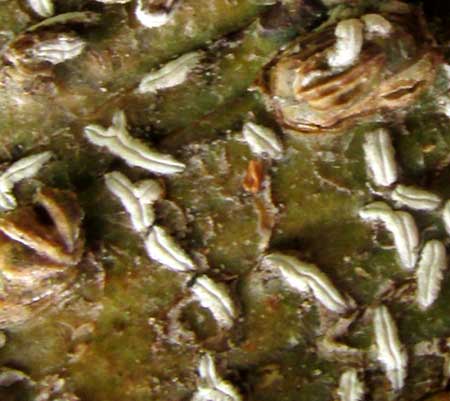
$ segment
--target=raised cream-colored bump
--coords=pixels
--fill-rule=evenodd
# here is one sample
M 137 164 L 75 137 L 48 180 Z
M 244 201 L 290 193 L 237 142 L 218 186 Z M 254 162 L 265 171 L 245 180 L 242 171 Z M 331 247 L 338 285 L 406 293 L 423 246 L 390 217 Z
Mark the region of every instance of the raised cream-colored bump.
M 363 30 L 363 25 L 359 19 L 348 19 L 338 23 L 335 30 L 336 42 L 333 48 L 327 53 L 328 64 L 334 68 L 346 68 L 354 64 L 358 60 L 362 47 L 364 39 Z

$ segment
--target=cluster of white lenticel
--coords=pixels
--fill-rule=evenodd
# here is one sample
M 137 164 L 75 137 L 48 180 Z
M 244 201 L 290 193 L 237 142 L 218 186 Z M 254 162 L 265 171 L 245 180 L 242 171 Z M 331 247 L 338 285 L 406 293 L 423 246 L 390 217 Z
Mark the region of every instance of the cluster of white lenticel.
M 321 305 L 333 313 L 340 315 L 344 314 L 356 308 L 356 303 L 349 295 L 343 294 L 336 288 L 328 277 L 316 265 L 304 262 L 291 255 L 275 252 L 263 256 L 262 264 L 271 268 L 277 269 L 283 278 L 289 286 L 300 293 L 309 294 Z M 395 367 L 393 363 L 397 354 L 404 355 L 398 337 L 395 325 L 385 308 L 378 308 L 375 312 L 378 321 L 384 323 L 376 325 L 377 342 L 380 355 L 383 355 L 383 360 L 388 366 L 387 371 L 389 376 L 394 382 L 394 375 Z M 267 127 L 249 122 L 244 125 L 243 136 L 252 151 L 256 155 L 279 159 L 283 154 L 283 146 L 274 131 Z M 342 401 L 360 401 L 364 394 L 364 386 L 358 377 L 357 370 L 352 368 L 347 370 L 342 374 L 337 392 Z
M 368 205 L 360 211 L 360 215 L 364 220 L 381 222 L 392 234 L 402 267 L 407 270 L 413 271 L 417 267 L 417 303 L 423 309 L 427 309 L 438 297 L 443 270 L 446 269 L 446 249 L 441 240 L 431 240 L 425 243 L 421 251 L 420 237 L 417 226 L 413 217 L 409 212 L 393 210 L 386 202 L 378 201 Z M 441 208 L 443 202 L 439 196 L 431 192 L 419 188 L 397 184 L 398 174 L 394 151 L 389 134 L 386 130 L 381 128 L 366 134 L 364 143 L 365 159 L 374 183 L 380 187 L 395 188 L 387 194 L 396 206 L 424 212 L 435 212 L 440 213 L 447 229 L 450 222 L 450 201 Z
M 105 175 L 106 186 L 120 201 L 130 216 L 132 225 L 135 231 L 142 235 L 148 256 L 174 272 L 186 274 L 194 274 L 198 268 L 193 260 L 176 242 L 164 228 L 155 224 L 155 214 L 153 208 L 154 203 L 163 196 L 163 189 L 157 181 L 149 179 L 133 183 L 123 174 L 119 172 L 111 172 Z M 169 155 L 163 154 L 151 149 L 142 142 L 131 136 L 127 129 L 125 114 L 120 111 L 113 116 L 113 125 L 106 129 L 97 125 L 90 125 L 85 128 L 85 134 L 89 141 L 98 146 L 106 147 L 110 153 L 121 158 L 130 166 L 142 168 L 154 174 L 167 175 L 181 173 L 186 166 Z M 206 276 L 198 276 L 192 288 L 192 292 L 203 306 L 209 308 L 219 325 L 229 329 L 235 314 L 235 309 L 229 295 L 220 284 L 214 282 Z
M 176 242 L 164 228 L 155 224 L 154 203 L 163 196 L 163 189 L 157 180 L 148 179 L 133 183 L 122 172 L 114 171 L 105 175 L 105 182 L 108 189 L 118 198 L 129 215 L 133 229 L 143 237 L 145 248 L 149 257 L 172 271 L 184 274 L 194 274 L 197 269 L 195 262 Z M 91 143 L 107 148 L 112 154 L 123 159 L 132 167 L 139 167 L 156 174 L 165 175 L 180 173 L 185 169 L 185 165 L 175 160 L 172 156 L 162 154 L 149 148 L 140 141 L 132 137 L 127 130 L 125 113 L 117 112 L 113 118 L 113 124 L 107 129 L 96 124 L 85 127 L 85 135 Z M 230 330 L 236 317 L 236 309 L 226 287 L 205 275 L 199 275 L 191 288 L 193 298 L 210 311 L 220 328 L 226 330 Z M 176 86 L 184 82 L 189 74 L 201 60 L 204 52 L 198 51 L 185 54 L 144 76 L 136 91 L 140 94 L 155 93 L 160 90 Z M 27 51 L 35 60 L 58 64 L 79 56 L 86 47 L 86 43 L 76 36 L 62 33 L 50 40 L 41 42 Z M 13 164 L 0 178 L 0 209 L 11 210 L 17 205 L 12 193 L 13 185 L 20 180 L 33 176 L 51 156 L 48 151 L 38 155 L 23 159 Z M 199 370 L 201 383 L 194 397 L 196 401 L 213 399 L 240 400 L 240 396 L 232 386 L 218 376 L 211 356 L 207 354 L 201 359 Z M 135 15 L 145 28 L 154 28 L 166 24 L 174 14 L 174 8 L 168 11 L 149 12 L 141 0 L 137 0 Z M 45 19 L 54 15 L 54 5 L 52 0 L 29 0 L 29 5 L 34 12 Z M 125 4 L 131 0 L 97 0 L 107 4 Z
M 120 201 L 130 216 L 133 229 L 142 236 L 148 256 L 172 271 L 184 274 L 194 274 L 197 269 L 195 262 L 176 242 L 163 227 L 155 225 L 154 203 L 163 196 L 163 189 L 157 181 L 149 179 L 133 183 L 121 172 L 111 172 L 105 175 L 106 186 Z M 172 157 L 153 150 L 129 134 L 124 113 L 117 112 L 110 127 L 106 129 L 97 125 L 89 125 L 84 131 L 90 143 L 107 148 L 112 154 L 123 159 L 132 167 L 139 167 L 156 174 L 165 175 L 180 173 L 186 166 Z M 263 258 L 263 263 L 276 268 L 291 287 L 302 293 L 309 293 L 323 306 L 334 313 L 343 314 L 357 307 L 351 297 L 340 293 L 325 274 L 315 265 L 303 262 L 292 256 L 279 253 L 270 253 Z M 346 68 L 358 59 L 365 36 L 388 36 L 392 29 L 389 22 L 378 14 L 367 14 L 360 19 L 343 20 L 336 27 L 337 44 L 328 52 L 328 64 L 334 68 Z M 411 270 L 416 266 L 419 255 L 419 234 L 413 218 L 408 212 L 392 210 L 385 202 L 375 202 L 365 207 L 360 213 L 362 218 L 372 221 L 381 221 L 392 234 L 403 268 Z M 396 326 L 386 306 L 382 305 L 374 310 L 374 328 L 379 360 L 383 365 L 394 390 L 402 389 L 406 377 L 407 355 L 399 339 Z M 427 309 L 438 296 L 443 271 L 446 267 L 446 253 L 444 245 L 439 240 L 431 240 L 423 246 L 417 272 L 417 301 L 421 308 Z M 388 133 L 381 129 L 367 134 L 364 148 L 367 162 L 375 184 L 389 187 L 397 181 L 397 172 L 393 149 Z M 191 288 L 193 297 L 204 307 L 210 310 L 220 329 L 231 329 L 237 312 L 226 288 L 205 275 L 198 276 Z M 146 94 L 181 84 L 201 59 L 202 52 L 193 52 L 184 55 L 145 76 L 137 89 L 137 93 Z M 219 377 L 212 356 L 206 353 L 200 360 L 199 369 L 200 383 L 192 401 L 220 400 L 227 401 L 240 401 L 241 396 L 230 384 Z M 14 208 L 16 204 L 12 192 L 13 185 L 20 180 L 34 175 L 50 157 L 48 151 L 13 164 L 0 178 L 0 207 L 4 210 Z M 76 37 L 61 36 L 31 48 L 33 57 L 56 64 L 78 56 L 85 49 L 85 43 Z M 283 146 L 272 129 L 248 122 L 243 128 L 243 136 L 255 154 L 278 158 L 283 155 Z M 398 185 L 391 194 L 391 199 L 398 204 L 417 210 L 435 211 L 442 203 L 438 196 L 420 189 Z M 338 391 L 341 401 L 360 401 L 364 394 L 364 388 L 355 369 L 349 369 L 342 374 Z M 137 0 L 135 15 L 145 28 L 152 28 L 164 25 L 171 19 L 174 10 L 149 13 L 141 0 Z M 54 12 L 53 2 L 49 0 L 29 0 L 30 7 L 41 17 L 50 17 Z M 450 232 L 450 201 L 441 210 L 446 227 Z M 97 0 L 107 4 L 124 4 L 131 0 Z
M 182 249 L 164 228 L 155 224 L 155 213 L 153 207 L 154 203 L 163 196 L 164 190 L 156 180 L 148 179 L 133 183 L 122 173 L 115 171 L 105 175 L 106 186 L 120 201 L 130 217 L 133 229 L 142 236 L 145 248 L 149 257 L 171 271 L 187 275 L 194 275 L 199 268 L 186 251 Z M 113 116 L 113 123 L 108 129 L 97 125 L 90 125 L 85 128 L 85 134 L 88 140 L 95 145 L 107 148 L 110 153 L 121 158 L 132 167 L 140 167 L 153 174 L 168 175 L 180 173 L 185 169 L 185 165 L 169 155 L 163 154 L 151 149 L 142 142 L 131 136 L 127 128 L 125 114 L 120 111 Z M 236 309 L 228 291 L 224 285 L 215 281 L 203 274 L 195 278 L 194 283 L 191 287 L 192 297 L 199 302 L 201 306 L 209 310 L 220 328 L 224 330 L 230 330 L 236 317 Z M 238 401 L 241 397 L 229 384 L 218 377 L 211 356 L 208 354 L 201 359 L 200 366 L 200 374 L 202 383 L 194 397 L 195 401 L 208 400 L 214 395 L 216 400 L 220 393 L 227 391 L 232 400 Z
M 365 206 L 359 213 L 362 219 L 372 222 L 380 222 L 392 235 L 401 266 L 405 269 L 411 271 L 416 270 L 417 289 L 416 300 L 419 307 L 424 310 L 430 307 L 438 297 L 443 277 L 443 272 L 447 267 L 446 249 L 442 241 L 437 239 L 429 240 L 421 247 L 420 235 L 413 216 L 408 212 L 401 210 L 395 210 L 383 201 L 378 201 Z M 450 201 L 442 207 L 442 199 L 437 195 L 424 189 L 396 184 L 398 179 L 398 170 L 395 158 L 395 151 L 388 131 L 381 128 L 365 134 L 364 146 L 365 158 L 370 174 L 375 185 L 387 189 L 384 193 L 396 206 L 424 212 L 436 212 L 442 215 L 447 231 L 450 223 Z M 406 375 L 407 355 L 398 340 L 394 323 L 386 307 L 382 305 L 375 315 L 374 320 L 375 331 L 379 353 L 379 359 L 384 365 L 392 384 L 395 389 L 402 389 Z M 396 337 L 396 346 L 392 347 L 391 336 L 383 336 L 383 330 L 390 326 Z
M 154 28 L 162 26 L 168 23 L 173 16 L 175 9 L 174 7 L 164 10 L 152 12 L 145 6 L 145 0 L 137 0 L 135 11 L 135 15 L 138 21 L 146 28 Z M 28 3 L 31 9 L 38 15 L 45 18 L 51 17 L 54 14 L 55 10 L 54 4 L 52 0 L 28 0 Z M 130 2 L 132 0 L 96 0 L 105 4 L 125 4 Z
M 446 251 L 441 241 L 435 240 L 428 241 L 423 247 L 419 261 L 420 241 L 418 231 L 412 215 L 404 211 L 394 211 L 386 202 L 375 202 L 362 209 L 359 214 L 366 220 L 381 221 L 392 234 L 401 264 L 405 269 L 413 270 L 418 261 L 417 278 L 417 302 L 421 308 L 426 309 L 434 302 L 438 295 L 442 278 L 442 273 L 446 266 Z M 293 256 L 279 253 L 270 253 L 263 258 L 263 264 L 278 269 L 287 284 L 298 292 L 311 294 L 322 306 L 337 314 L 344 314 L 356 308 L 355 302 L 349 295 L 340 293 L 329 279 L 317 266 L 300 260 Z M 403 387 L 407 373 L 407 353 L 400 341 L 395 323 L 386 306 L 382 305 L 375 308 L 373 315 L 375 340 L 377 347 L 377 357 L 384 369 L 394 391 L 398 391 Z M 390 187 L 397 181 L 398 173 L 393 147 L 388 132 L 382 128 L 366 134 L 364 148 L 368 168 L 375 184 L 384 187 Z M 398 185 L 389 193 L 391 199 L 399 205 L 418 210 L 427 211 L 437 210 L 442 203 L 438 196 L 422 189 Z M 243 134 L 253 152 L 257 154 L 263 154 L 273 157 L 281 157 L 282 147 L 274 132 L 268 128 L 248 122 L 244 127 Z M 356 369 L 349 369 L 342 374 L 338 391 L 342 401 L 357 401 L 363 398 L 364 386 L 359 379 Z M 447 225 L 450 225 L 450 202 L 441 210 Z
M 53 38 L 39 42 L 26 50 L 27 54 L 37 61 L 44 62 L 48 62 L 54 65 L 70 60 L 80 55 L 85 50 L 87 43 L 74 34 L 60 33 Z M 161 87 L 168 87 L 176 85 L 185 79 L 187 74 L 195 65 L 201 56 L 202 52 L 193 52 L 185 55 L 167 65 L 160 70 L 149 74 L 143 81 L 138 90 L 141 93 L 150 92 L 154 90 L 153 82 L 154 78 L 157 78 Z M 168 23 L 173 17 L 176 7 L 169 7 L 169 10 L 165 10 L 150 12 L 144 5 L 143 0 L 137 0 L 135 15 L 144 28 L 156 28 Z M 49 18 L 53 16 L 55 12 L 54 4 L 52 0 L 28 0 L 28 4 L 35 14 L 43 18 Z M 106 4 L 123 4 L 128 3 L 132 0 L 96 0 Z M 163 76 L 170 77 L 164 81 Z

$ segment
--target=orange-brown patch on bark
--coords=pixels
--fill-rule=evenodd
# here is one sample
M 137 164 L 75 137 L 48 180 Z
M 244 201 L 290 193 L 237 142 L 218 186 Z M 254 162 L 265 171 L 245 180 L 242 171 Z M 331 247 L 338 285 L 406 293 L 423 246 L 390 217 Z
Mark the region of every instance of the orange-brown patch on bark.
M 264 171 L 262 162 L 255 160 L 251 160 L 248 166 L 246 175 L 243 181 L 243 187 L 247 192 L 256 193 L 260 191 L 262 186 Z

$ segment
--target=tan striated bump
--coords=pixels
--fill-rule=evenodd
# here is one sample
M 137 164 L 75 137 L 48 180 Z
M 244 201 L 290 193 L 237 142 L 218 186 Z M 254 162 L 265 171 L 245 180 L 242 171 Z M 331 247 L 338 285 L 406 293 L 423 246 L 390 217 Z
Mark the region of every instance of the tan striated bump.
M 52 39 L 44 40 L 39 42 L 30 49 L 29 52 L 34 59 L 41 62 L 47 62 L 56 65 L 72 59 L 80 55 L 86 47 L 86 42 L 74 35 L 63 33 Z
M 77 205 L 75 196 L 71 192 L 65 191 L 45 189 L 37 196 L 37 203 L 42 206 L 51 219 L 51 223 L 44 222 L 34 207 L 24 207 L 0 216 L 0 231 L 9 238 L 18 242 L 33 250 L 38 254 L 56 263 L 67 265 L 73 265 L 79 263 L 84 243 L 80 235 L 80 229 L 82 214 Z
M 67 252 L 72 252 L 76 249 L 81 233 L 81 225 L 84 215 L 77 201 L 76 195 L 72 192 L 45 187 L 39 190 L 35 198 L 36 203 L 44 208 L 54 223 L 57 231 L 66 248 Z

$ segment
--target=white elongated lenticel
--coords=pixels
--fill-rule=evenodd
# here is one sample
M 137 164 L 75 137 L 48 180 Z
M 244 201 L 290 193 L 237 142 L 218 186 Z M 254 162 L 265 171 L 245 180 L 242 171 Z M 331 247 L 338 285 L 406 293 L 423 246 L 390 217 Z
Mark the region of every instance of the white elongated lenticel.
M 195 270 L 194 262 L 191 259 L 186 253 L 163 228 L 156 225 L 154 225 L 145 241 L 145 246 L 148 256 L 152 259 L 162 264 L 172 271 L 179 272 L 187 272 Z
M 15 209 L 17 207 L 17 203 L 16 199 L 12 193 L 12 187 L 11 187 L 7 184 L 0 182 L 0 212 L 2 211 L 6 211 Z
M 407 354 L 400 341 L 395 323 L 386 306 L 383 305 L 376 308 L 374 312 L 374 328 L 379 362 L 382 364 L 393 389 L 397 391 L 403 388 L 405 379 L 407 374 L 407 363 L 408 359 Z
M 337 68 L 345 68 L 351 66 L 358 60 L 362 47 L 364 39 L 363 32 L 363 25 L 359 19 L 348 19 L 338 23 L 335 30 L 336 42 L 333 48 L 329 51 L 327 56 L 330 67 Z
M 105 175 L 105 181 L 108 188 L 113 194 L 119 198 L 122 204 L 131 217 L 131 221 L 134 228 L 137 232 L 142 232 L 152 226 L 155 218 L 152 204 L 162 196 L 163 190 L 159 184 L 153 180 L 144 180 L 134 184 L 125 176 L 118 172 L 113 172 Z
M 73 35 L 61 34 L 58 37 L 40 42 L 34 46 L 29 50 L 33 58 L 39 61 L 44 61 L 56 65 L 79 56 L 82 53 L 86 46 L 85 42 L 79 38 Z
M 185 165 L 179 162 L 169 155 L 162 154 L 150 149 L 141 141 L 131 137 L 126 126 L 126 120 L 124 112 L 117 112 L 114 116 L 113 121 L 113 125 L 107 129 L 97 125 L 90 125 L 85 128 L 85 135 L 92 144 L 105 147 L 113 154 L 123 159 L 131 166 L 140 167 L 154 173 L 165 174 L 174 174 L 184 171 Z
M 43 165 L 51 159 L 52 155 L 51 151 L 46 151 L 41 153 L 35 154 L 21 159 L 15 162 L 10 166 L 2 173 L 0 177 L 0 181 L 9 182 L 14 184 L 24 179 L 32 177 L 41 169 Z
M 442 201 L 438 195 L 422 189 L 410 186 L 397 185 L 395 189 L 392 193 L 392 199 L 400 204 L 400 205 L 408 207 L 412 209 L 429 211 L 436 210 L 440 205 Z
M 338 395 L 341 401 L 362 401 L 364 394 L 364 387 L 363 383 L 359 380 L 356 369 L 349 369 L 342 374 L 340 379 L 338 391 Z
M 395 245 L 403 264 L 406 269 L 413 269 L 415 266 L 417 261 L 420 242 L 419 233 L 414 219 L 411 214 L 402 211 L 398 211 L 394 213 L 395 218 L 386 222 L 386 227 L 393 233 Z
M 416 223 L 413 218 L 409 213 L 401 211 L 394 211 L 385 202 L 375 202 L 368 205 L 359 212 L 360 217 L 365 220 L 374 221 L 379 220 L 385 225 L 386 229 L 392 233 L 395 245 L 403 267 L 409 270 L 414 268 L 418 259 L 419 241 L 419 235 Z
M 170 10 L 163 9 L 155 11 L 152 11 L 144 5 L 145 0 L 137 0 L 137 4 L 135 12 L 136 17 L 143 26 L 147 28 L 155 28 L 160 27 L 164 25 L 169 22 L 173 15 L 174 9 L 168 9 Z
M 279 253 L 273 253 L 268 255 L 264 258 L 264 262 L 279 269 L 283 277 L 287 282 L 291 286 L 299 292 L 306 292 L 311 291 L 318 302 L 330 310 L 337 313 L 343 313 L 350 309 L 350 305 L 334 286 L 326 275 L 315 265 L 303 262 L 292 256 L 286 255 Z
M 441 241 L 436 240 L 432 240 L 427 242 L 423 248 L 417 271 L 417 301 L 422 309 L 427 309 L 438 297 L 441 286 L 441 282 L 443 278 L 443 272 L 447 267 L 447 259 L 445 247 Z
M 142 80 L 136 92 L 143 94 L 148 93 L 155 93 L 160 90 L 177 86 L 183 83 L 191 72 L 199 63 L 203 55 L 201 51 L 187 53 L 168 63 L 161 68 L 146 75 Z
M 50 160 L 52 156 L 51 152 L 48 151 L 33 155 L 20 159 L 7 168 L 0 176 L 0 210 L 12 210 L 18 205 L 12 192 L 14 185 L 23 179 L 30 178 L 37 174 L 44 164 Z
M 242 399 L 238 391 L 228 382 L 224 380 L 218 375 L 214 361 L 210 354 L 206 354 L 201 357 L 198 370 L 200 378 L 200 382 L 197 391 L 195 392 L 191 401 L 241 401 Z
M 370 33 L 369 34 L 378 36 L 385 37 L 389 36 L 392 32 L 393 28 L 391 23 L 386 19 L 382 16 L 378 14 L 366 14 L 361 17 L 361 19 L 364 23 L 366 32 Z
M 54 5 L 52 0 L 28 0 L 28 3 L 35 13 L 42 17 L 46 18 L 51 17 L 54 13 Z
M 438 110 L 442 113 L 446 115 L 446 117 L 450 118 L 450 98 L 446 95 L 444 95 L 437 98 L 437 100 Z
M 450 200 L 448 200 L 445 204 L 442 211 L 442 217 L 444 224 L 446 232 L 450 235 Z
M 389 133 L 384 129 L 380 129 L 370 132 L 365 135 L 365 141 L 363 146 L 365 155 L 365 160 L 376 185 L 385 186 L 389 186 L 397 180 L 397 166 L 395 161 L 394 150 Z
M 220 327 L 229 330 L 233 325 L 233 323 L 236 316 L 236 312 L 230 296 L 228 292 L 224 286 L 216 283 L 206 276 L 199 276 L 192 287 L 192 291 L 201 305 L 202 306 L 210 311 Z
M 283 154 L 283 147 L 275 132 L 271 129 L 251 122 L 247 122 L 244 126 L 242 131 L 244 138 L 248 144 L 252 152 L 258 155 L 266 154 L 273 158 L 280 158 Z

